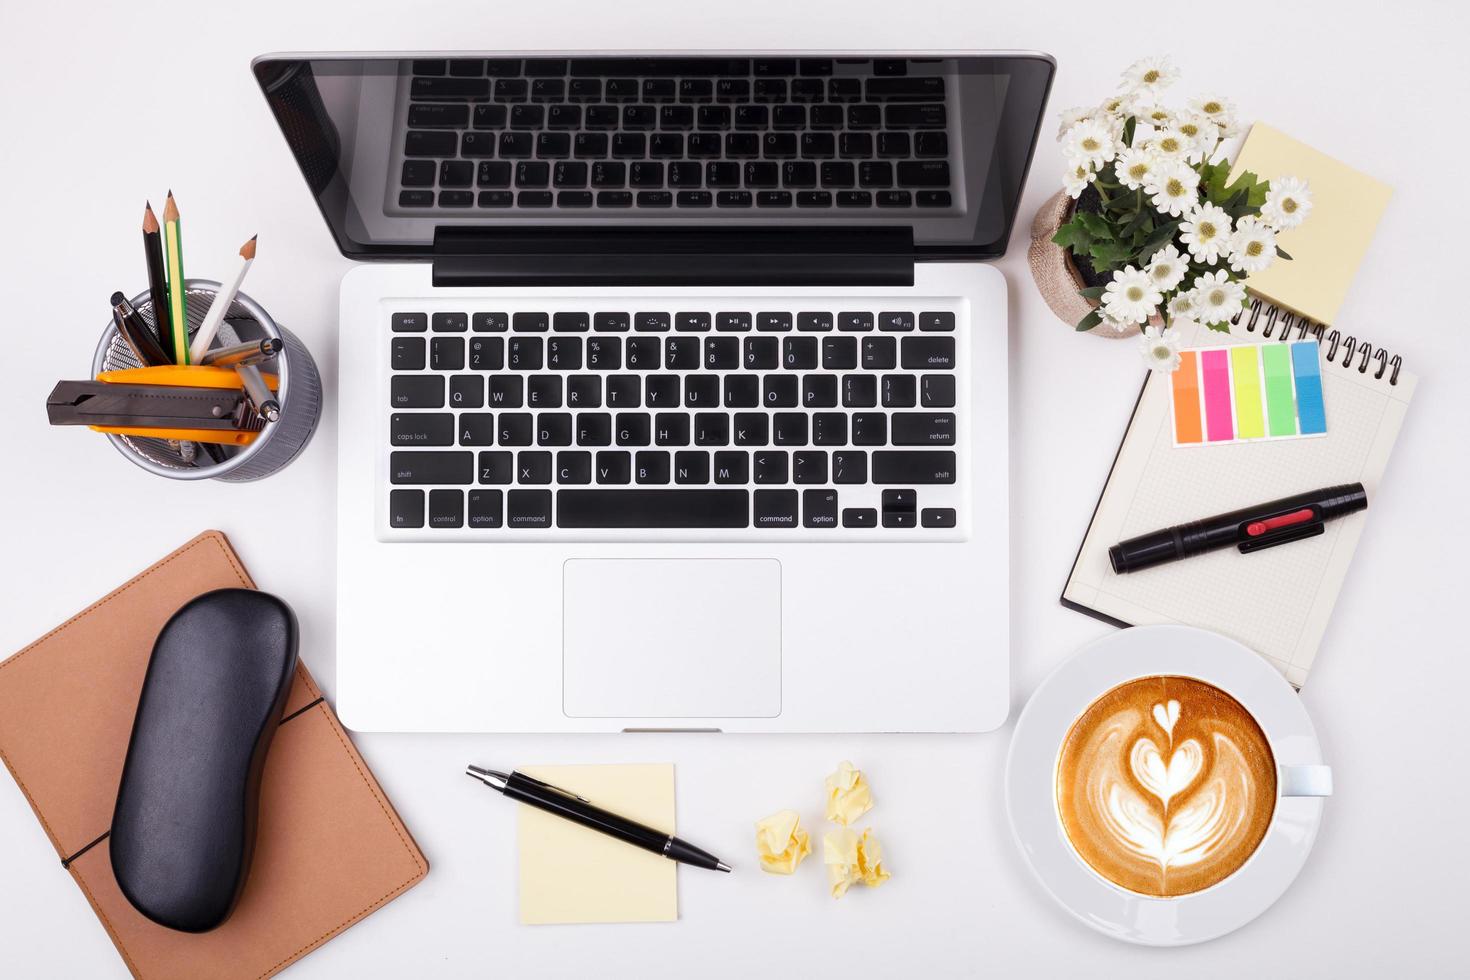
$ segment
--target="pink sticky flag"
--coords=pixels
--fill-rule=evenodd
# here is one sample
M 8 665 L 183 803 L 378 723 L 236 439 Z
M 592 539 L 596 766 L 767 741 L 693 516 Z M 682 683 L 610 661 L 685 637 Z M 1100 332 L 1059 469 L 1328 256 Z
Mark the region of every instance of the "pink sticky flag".
M 1232 401 L 1227 349 L 1214 349 L 1201 352 L 1207 437 L 1208 441 L 1228 441 L 1234 439 Z

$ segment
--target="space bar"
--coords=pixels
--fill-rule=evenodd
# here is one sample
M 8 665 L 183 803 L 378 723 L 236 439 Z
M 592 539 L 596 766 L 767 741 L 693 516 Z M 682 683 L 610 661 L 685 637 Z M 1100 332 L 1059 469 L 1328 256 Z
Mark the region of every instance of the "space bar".
M 749 526 L 748 490 L 581 490 L 563 489 L 557 493 L 557 526 L 563 528 L 615 528 L 638 529 L 686 528 L 744 528 Z

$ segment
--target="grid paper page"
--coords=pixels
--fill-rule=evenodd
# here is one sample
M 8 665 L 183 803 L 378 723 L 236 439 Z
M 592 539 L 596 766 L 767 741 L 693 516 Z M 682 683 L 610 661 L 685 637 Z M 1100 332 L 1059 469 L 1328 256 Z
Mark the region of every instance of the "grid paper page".
M 1062 598 L 1131 625 L 1178 623 L 1209 629 L 1235 639 L 1265 656 L 1298 688 L 1304 682 L 1319 645 L 1417 381 L 1401 370 L 1397 385 L 1375 378 L 1376 360 L 1365 373 L 1343 368 L 1343 349 L 1328 363 L 1324 344 L 1322 368 L 1328 430 L 1326 438 L 1253 442 L 1186 448 L 1173 446 L 1168 379 L 1159 375 L 1149 380 Z M 1243 555 L 1233 547 L 1119 576 L 1111 570 L 1106 550 L 1123 539 L 1165 527 L 1329 485 L 1363 482 L 1369 498 L 1369 510 L 1328 522 L 1323 535 Z M 1235 335 L 1197 333 L 1183 338 L 1184 344 L 1257 342 L 1260 338 L 1237 327 Z

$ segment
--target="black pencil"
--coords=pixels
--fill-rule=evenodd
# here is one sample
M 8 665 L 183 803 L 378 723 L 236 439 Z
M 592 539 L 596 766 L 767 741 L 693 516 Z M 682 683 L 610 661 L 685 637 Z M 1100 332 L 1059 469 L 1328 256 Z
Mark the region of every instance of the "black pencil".
M 143 237 L 147 264 L 152 311 L 160 345 L 169 357 L 168 363 L 174 363 L 176 359 L 173 342 L 171 318 L 165 282 L 165 269 L 159 222 L 151 208 L 151 202 L 146 204 L 143 226 Z

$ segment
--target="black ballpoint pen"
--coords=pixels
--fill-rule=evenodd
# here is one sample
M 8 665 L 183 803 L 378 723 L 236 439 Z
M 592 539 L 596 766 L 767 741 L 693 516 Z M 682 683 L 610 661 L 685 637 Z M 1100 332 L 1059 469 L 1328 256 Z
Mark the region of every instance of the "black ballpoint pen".
M 676 861 L 711 870 L 730 872 L 731 868 L 712 855 L 678 838 L 597 807 L 583 797 L 518 772 L 505 773 L 469 765 L 465 773 L 507 797 L 551 813 L 617 839 Z

